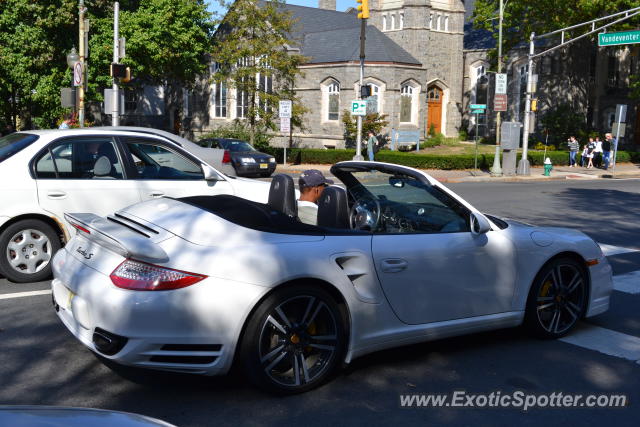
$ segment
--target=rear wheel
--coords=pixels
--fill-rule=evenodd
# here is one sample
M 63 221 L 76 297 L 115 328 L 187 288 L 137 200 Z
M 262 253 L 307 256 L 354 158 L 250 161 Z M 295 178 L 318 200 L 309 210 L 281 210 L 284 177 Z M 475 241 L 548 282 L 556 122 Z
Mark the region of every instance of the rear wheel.
M 588 279 L 584 267 L 574 259 L 568 258 L 560 258 L 549 263 L 539 272 L 531 289 L 527 303 L 525 318 L 525 325 L 534 335 L 544 338 L 558 338 L 567 334 L 577 323 L 584 313 L 586 307 Z
M 42 281 L 51 277 L 51 261 L 55 252 L 61 248 L 61 243 L 57 234 L 51 226 L 40 220 L 29 219 L 16 222 L 5 229 L 0 235 L 0 272 L 11 281 L 19 283 Z
M 241 344 L 240 355 L 248 378 L 261 388 L 280 394 L 292 394 L 308 391 L 324 383 L 332 374 L 342 359 L 345 343 L 345 325 L 344 317 L 334 299 L 323 290 L 306 286 L 278 289 L 260 305 L 249 321 Z

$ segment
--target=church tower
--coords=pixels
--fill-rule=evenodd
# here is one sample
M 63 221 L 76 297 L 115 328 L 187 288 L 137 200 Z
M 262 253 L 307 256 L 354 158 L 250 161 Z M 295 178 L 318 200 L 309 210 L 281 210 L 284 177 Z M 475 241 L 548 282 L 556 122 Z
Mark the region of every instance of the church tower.
M 422 112 L 426 121 L 425 126 L 427 130 L 431 128 L 448 136 L 456 136 L 461 124 L 462 93 L 463 65 L 463 44 L 465 9 L 464 0 L 370 0 L 371 15 L 368 25 L 373 25 L 419 60 L 426 71 L 426 81 L 421 82 L 420 96 L 426 100 L 426 111 Z

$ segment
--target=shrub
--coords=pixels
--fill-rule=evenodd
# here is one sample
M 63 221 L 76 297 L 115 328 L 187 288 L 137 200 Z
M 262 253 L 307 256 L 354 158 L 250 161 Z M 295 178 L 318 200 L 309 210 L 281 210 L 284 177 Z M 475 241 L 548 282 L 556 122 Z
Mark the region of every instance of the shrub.
M 545 144 L 541 142 L 539 142 L 535 144 L 534 149 L 544 151 L 545 149 Z M 547 151 L 556 151 L 557 149 L 555 145 L 551 144 L 547 145 L 549 146 L 546 146 Z
M 201 139 L 208 138 L 230 138 L 237 139 L 249 142 L 250 140 L 250 131 L 243 121 L 237 120 L 230 124 L 219 127 L 204 135 Z M 272 136 L 268 131 L 265 130 L 256 132 L 254 143 L 255 148 L 260 151 L 267 152 L 271 152 L 269 144 L 272 138 Z

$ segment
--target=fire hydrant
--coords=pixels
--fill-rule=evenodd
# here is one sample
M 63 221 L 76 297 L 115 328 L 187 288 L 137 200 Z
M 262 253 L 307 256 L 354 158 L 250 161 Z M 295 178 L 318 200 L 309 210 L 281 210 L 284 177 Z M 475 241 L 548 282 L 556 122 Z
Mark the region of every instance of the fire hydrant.
M 550 176 L 550 173 L 553 168 L 551 161 L 549 157 L 547 157 L 544 162 L 544 176 Z

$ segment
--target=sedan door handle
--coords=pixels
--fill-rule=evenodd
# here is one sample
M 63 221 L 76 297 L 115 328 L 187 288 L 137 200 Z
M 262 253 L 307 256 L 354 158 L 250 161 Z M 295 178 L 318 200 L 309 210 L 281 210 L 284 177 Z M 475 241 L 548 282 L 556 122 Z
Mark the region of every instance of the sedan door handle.
M 381 262 L 382 271 L 388 273 L 397 273 L 402 271 L 406 269 L 409 264 L 406 260 L 402 259 L 386 259 Z
M 47 197 L 50 199 L 64 199 L 67 197 L 67 193 L 63 191 L 58 190 L 54 190 L 52 191 L 48 191 L 47 193 Z
M 157 192 L 152 192 L 148 195 L 153 198 L 158 198 L 164 196 L 165 194 L 164 192 L 156 191 Z

